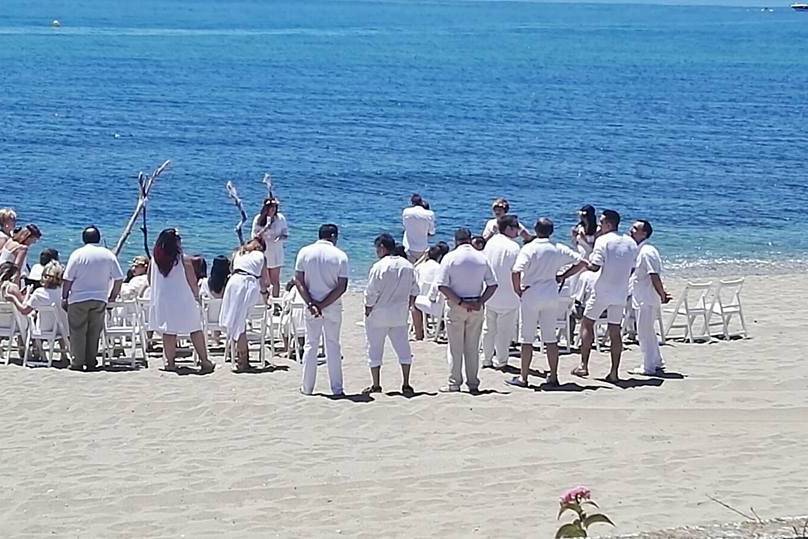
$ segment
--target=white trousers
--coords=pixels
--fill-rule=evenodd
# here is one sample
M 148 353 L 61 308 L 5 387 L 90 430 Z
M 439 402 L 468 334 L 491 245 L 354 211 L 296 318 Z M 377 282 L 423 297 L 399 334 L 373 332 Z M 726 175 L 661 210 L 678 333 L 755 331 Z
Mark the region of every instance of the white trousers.
M 658 369 L 664 367 L 664 361 L 661 354 L 658 337 L 655 330 L 655 325 L 659 316 L 660 310 L 659 305 L 653 304 L 645 304 L 638 306 L 635 305 L 637 336 L 643 360 L 643 371 L 648 374 L 652 374 Z
M 451 305 L 448 309 L 446 324 L 448 343 L 447 351 L 449 368 L 448 386 L 458 390 L 463 383 L 463 368 L 465 365 L 466 383 L 469 388 L 476 390 L 479 386 L 479 360 L 480 340 L 484 318 L 484 311 L 468 311 L 461 306 Z
M 407 325 L 388 327 L 378 327 L 370 326 L 366 324 L 365 328 L 368 362 L 370 368 L 380 367 L 382 364 L 385 340 L 388 337 L 400 364 L 412 364 L 412 358 Z
M 303 356 L 302 393 L 309 395 L 313 393 L 316 381 L 317 369 L 317 358 L 320 339 L 324 336 L 325 352 L 332 394 L 343 394 L 342 358 L 341 353 L 340 334 L 342 318 L 342 306 L 338 304 L 332 304 L 323 311 L 321 317 L 314 318 L 307 310 L 304 319 L 306 331 L 306 336 Z
M 493 365 L 498 368 L 505 367 L 508 363 L 510 344 L 513 340 L 516 333 L 519 309 L 515 308 L 511 310 L 499 312 L 486 307 L 482 339 L 483 359 L 483 365 Z M 492 361 L 495 353 L 497 358 Z

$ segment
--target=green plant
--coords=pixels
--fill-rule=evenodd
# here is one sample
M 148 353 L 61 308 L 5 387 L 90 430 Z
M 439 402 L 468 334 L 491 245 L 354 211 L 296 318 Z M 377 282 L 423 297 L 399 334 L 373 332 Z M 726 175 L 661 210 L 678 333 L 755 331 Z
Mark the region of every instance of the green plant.
M 564 492 L 559 500 L 560 506 L 558 517 L 559 521 L 566 512 L 572 512 L 576 515 L 573 521 L 561 525 L 556 533 L 555 538 L 571 538 L 588 537 L 588 529 L 592 524 L 601 523 L 615 525 L 605 514 L 599 512 L 587 512 L 587 506 L 599 511 L 599 507 L 591 498 L 591 491 L 587 487 L 579 486 Z

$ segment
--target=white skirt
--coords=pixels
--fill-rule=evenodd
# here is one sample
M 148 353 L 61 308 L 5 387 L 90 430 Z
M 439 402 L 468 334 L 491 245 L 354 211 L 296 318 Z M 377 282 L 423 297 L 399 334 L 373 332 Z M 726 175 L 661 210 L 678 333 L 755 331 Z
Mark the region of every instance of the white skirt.
M 226 286 L 222 300 L 222 304 L 218 323 L 224 328 L 229 339 L 237 340 L 246 330 L 246 322 L 251 308 L 260 302 L 261 297 L 258 279 L 252 276 L 237 273 L 231 276 Z
M 283 242 L 278 242 L 276 243 L 271 243 L 267 244 L 266 249 L 264 253 L 267 267 L 268 269 L 281 268 L 284 264 L 284 246 Z

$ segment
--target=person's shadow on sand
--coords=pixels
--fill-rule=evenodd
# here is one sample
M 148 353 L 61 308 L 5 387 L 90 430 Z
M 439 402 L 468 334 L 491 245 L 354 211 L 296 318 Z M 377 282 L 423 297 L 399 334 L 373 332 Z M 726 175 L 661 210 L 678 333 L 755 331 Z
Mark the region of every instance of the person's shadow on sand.
M 663 384 L 665 380 L 658 378 L 639 379 L 635 378 L 620 379 L 616 383 L 605 378 L 597 378 L 598 381 L 604 382 L 622 389 L 630 389 L 642 387 L 659 387 Z
M 360 393 L 356 394 L 350 394 L 336 395 L 321 393 L 314 393 L 313 396 L 323 397 L 329 400 L 338 401 L 347 401 L 357 403 L 365 403 L 374 402 L 375 400 L 371 395 L 367 394 Z
M 437 392 L 416 391 L 411 393 L 406 394 L 400 391 L 393 391 L 385 393 L 386 396 L 395 397 L 399 396 L 404 398 L 409 399 L 425 396 L 434 397 L 438 396 Z

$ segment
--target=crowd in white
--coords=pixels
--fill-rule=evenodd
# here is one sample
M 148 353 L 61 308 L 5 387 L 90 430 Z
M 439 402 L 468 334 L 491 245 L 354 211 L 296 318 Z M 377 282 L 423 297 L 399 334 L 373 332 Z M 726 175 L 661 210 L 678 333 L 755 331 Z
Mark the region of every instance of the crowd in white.
M 401 245 L 389 234 L 380 234 L 374 243 L 378 260 L 370 269 L 364 295 L 364 323 L 371 383 L 364 393 L 381 392 L 380 373 L 386 340 L 391 344 L 403 372 L 402 393 L 410 395 L 411 339 L 424 340 L 427 321 L 445 327 L 449 373 L 441 392 L 480 391 L 479 366 L 506 370 L 513 341 L 520 343 L 520 374 L 505 383 L 527 388 L 535 342 L 539 339 L 547 354 L 549 368 L 544 387 L 559 386 L 557 331 L 559 317 L 566 317 L 570 297 L 580 306 L 580 363 L 571 374 L 587 377 L 596 321 L 606 319 L 610 341 L 611 366 L 606 381 L 618 382 L 624 313 L 633 311 L 643 362 L 638 371 L 649 376 L 665 370 L 654 328 L 662 304 L 671 300 L 661 282 L 661 256 L 649 242 L 653 229 L 647 220 L 634 221 L 628 235 L 619 235 L 620 215 L 607 209 L 598 218 L 592 205 L 582 207 L 568 245 L 553 241 L 554 222 L 540 217 L 530 232 L 510 210 L 507 200 L 497 199 L 492 206 L 493 214 L 479 237 L 462 227 L 454 232 L 454 249 L 442 242 L 430 245 L 437 221 L 427 202 L 416 193 L 402 215 L 404 233 Z M 281 294 L 280 277 L 289 230 L 276 198 L 267 198 L 253 222 L 251 238 L 230 257 L 215 258 L 208 276 L 204 258 L 185 256 L 179 231 L 172 228 L 161 231 L 149 256 L 136 257 L 125 275 L 113 253 L 101 245 L 101 232 L 93 225 L 82 232 L 84 246 L 74 251 L 63 269 L 54 250 L 43 250 L 38 264 L 28 266 L 28 251 L 42 235 L 36 225 L 17 226 L 14 210 L 0 209 L 0 295 L 24 316 L 41 309 L 58 320 L 38 320 L 40 324 L 60 323 L 64 317 L 63 337 L 69 338 L 70 369 L 96 370 L 99 341 L 108 304 L 118 299 L 146 298 L 150 302 L 149 329 L 162 335 L 165 369 L 175 370 L 178 336 L 189 336 L 198 356 L 201 373 L 213 372 L 215 365 L 208 357 L 199 306 L 200 298 L 221 298 L 219 325 L 237 350 L 236 369 L 250 370 L 246 333 L 248 313 L 253 306 Z M 302 360 L 301 394 L 314 393 L 321 341 L 333 395 L 343 395 L 341 332 L 342 298 L 348 288 L 348 256 L 337 247 L 340 232 L 336 224 L 321 225 L 318 240 L 298 251 L 293 278 L 285 287 L 285 304 L 304 304 L 305 341 Z

